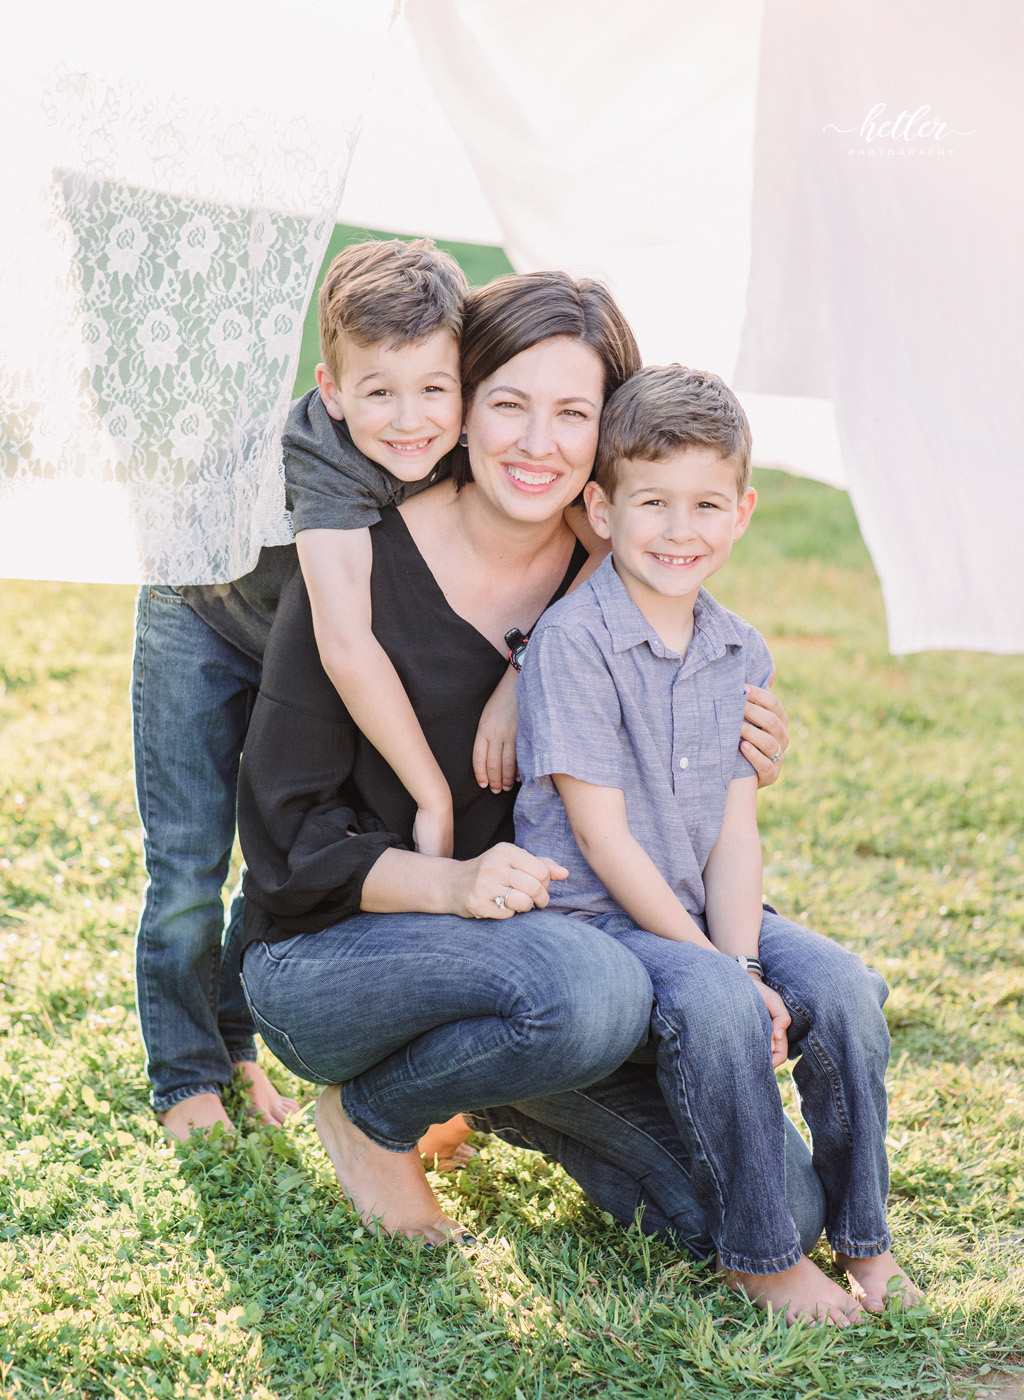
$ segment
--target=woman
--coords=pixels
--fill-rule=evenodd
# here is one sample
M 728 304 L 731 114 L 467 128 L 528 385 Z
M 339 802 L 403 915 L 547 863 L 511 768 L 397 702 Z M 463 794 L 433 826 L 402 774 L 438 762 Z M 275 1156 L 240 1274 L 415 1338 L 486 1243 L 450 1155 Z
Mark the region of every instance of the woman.
M 546 910 L 548 884 L 566 872 L 511 845 L 513 793 L 481 789 L 473 779 L 472 748 L 479 714 L 508 664 L 503 637 L 512 626 L 526 631 L 577 575 L 586 558 L 563 519 L 591 473 L 602 402 L 640 363 L 634 339 L 604 287 L 547 273 L 500 279 L 470 297 L 462 341 L 466 455 L 452 478 L 416 496 L 373 528 L 373 630 L 395 664 L 454 796 L 455 859 L 424 857 L 411 850 L 414 806 L 394 775 L 352 724 L 319 662 L 305 589 L 298 574 L 286 588 L 266 655 L 262 689 L 250 724 L 239 790 L 239 828 L 248 868 L 244 983 L 259 1029 L 276 1055 L 297 1074 L 328 1086 L 317 1105 L 317 1128 L 343 1188 L 366 1220 L 376 1219 L 386 1231 L 438 1242 L 461 1227 L 444 1214 L 427 1181 L 416 1145 L 429 1123 L 442 1123 L 463 1109 L 485 1111 L 514 1097 L 518 1107 L 486 1121 L 509 1137 L 572 1161 L 596 1196 L 629 1197 L 630 1161 L 642 1136 L 660 1151 L 652 1226 L 693 1234 L 691 1213 L 673 1207 L 685 1197 L 684 1150 L 656 1102 L 643 1098 L 643 1125 L 609 1147 L 601 1096 L 575 1093 L 610 1076 L 646 1037 L 652 989 L 640 965 L 609 938 Z M 771 697 L 758 692 L 743 750 L 769 781 L 786 742 L 784 715 Z M 644 1070 L 628 1068 L 613 1080 L 615 1093 L 644 1097 Z

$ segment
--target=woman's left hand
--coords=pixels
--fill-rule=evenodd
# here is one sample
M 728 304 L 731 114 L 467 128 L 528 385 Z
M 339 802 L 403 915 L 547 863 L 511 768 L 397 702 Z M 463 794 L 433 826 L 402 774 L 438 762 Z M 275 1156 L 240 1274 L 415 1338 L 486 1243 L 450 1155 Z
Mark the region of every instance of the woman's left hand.
M 769 689 L 747 686 L 747 701 L 741 733 L 740 751 L 756 769 L 759 789 L 769 785 L 779 777 L 783 756 L 789 745 L 788 723 L 786 713 L 780 701 Z

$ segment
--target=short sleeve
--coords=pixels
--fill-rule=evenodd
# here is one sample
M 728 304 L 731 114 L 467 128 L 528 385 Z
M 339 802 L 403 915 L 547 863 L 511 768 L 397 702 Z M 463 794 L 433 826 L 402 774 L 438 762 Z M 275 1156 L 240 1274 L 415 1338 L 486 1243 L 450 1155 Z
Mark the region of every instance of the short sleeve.
M 622 788 L 623 776 L 620 752 L 621 707 L 615 686 L 595 637 L 581 629 L 542 624 L 535 630 L 526 652 L 517 687 L 518 714 L 517 759 L 524 782 L 561 772 L 593 785 Z
M 382 507 L 393 503 L 404 485 L 363 454 L 353 443 L 347 424 L 330 416 L 317 388 L 292 403 L 282 437 L 282 448 L 287 506 L 295 533 L 310 529 L 364 529 L 378 523 Z
M 371 527 L 380 520 L 381 494 L 364 478 L 351 475 L 342 468 L 306 456 L 290 455 L 285 451 L 285 465 L 288 501 L 294 533 L 312 529 L 352 530 Z
M 767 645 L 759 633 L 751 629 L 749 639 L 744 648 L 744 683 L 763 688 L 767 688 L 774 675 L 774 663 Z M 732 778 L 757 777 L 757 771 L 745 756 L 737 749 Z

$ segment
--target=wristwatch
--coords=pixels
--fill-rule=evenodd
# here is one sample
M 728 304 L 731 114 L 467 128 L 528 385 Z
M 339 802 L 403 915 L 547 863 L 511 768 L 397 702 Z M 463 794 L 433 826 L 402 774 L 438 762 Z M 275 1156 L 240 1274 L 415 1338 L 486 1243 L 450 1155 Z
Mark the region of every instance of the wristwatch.
M 508 648 L 509 662 L 518 673 L 521 669 L 522 660 L 529 641 L 529 634 L 524 634 L 520 629 L 512 628 L 503 637 Z
M 764 979 L 764 971 L 761 963 L 757 958 L 744 955 L 736 955 L 733 960 L 742 966 L 745 971 L 763 981 Z

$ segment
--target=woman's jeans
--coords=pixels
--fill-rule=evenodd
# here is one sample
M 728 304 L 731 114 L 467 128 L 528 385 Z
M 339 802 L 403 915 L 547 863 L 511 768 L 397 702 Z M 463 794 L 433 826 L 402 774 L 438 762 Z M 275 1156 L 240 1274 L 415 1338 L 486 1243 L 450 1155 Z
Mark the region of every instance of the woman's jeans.
M 470 1108 L 473 1125 L 558 1160 L 600 1207 L 628 1225 L 640 1211 L 641 1227 L 703 1257 L 714 1252 L 705 1205 L 696 1192 L 692 1156 L 671 1119 L 652 1067 L 621 1062 L 646 1036 L 651 1010 L 651 985 L 637 959 L 593 927 L 560 914 L 536 911 L 503 921 L 472 921 L 451 916 L 362 914 L 324 931 L 275 944 L 253 943 L 245 951 L 242 977 L 263 1039 L 288 1068 L 308 1081 L 341 1084 L 346 1114 L 378 1144 L 396 1151 L 410 1150 L 429 1124 Z M 824 1197 L 803 1142 L 789 1124 L 785 1191 L 799 1235 L 807 1250 L 821 1234 Z
M 226 939 L 222 898 L 235 832 L 235 803 L 239 759 L 260 679 L 260 665 L 217 635 L 170 587 L 146 585 L 139 592 L 132 691 L 137 798 L 143 826 L 148 882 L 137 937 L 137 997 L 154 1109 L 159 1112 L 200 1091 L 220 1094 L 231 1077 L 233 1063 L 256 1059 L 252 1023 L 238 976 L 237 932 L 242 900 L 235 896 Z
M 675 942 L 638 930 L 624 914 L 589 920 L 588 928 L 613 937 L 643 963 L 655 988 L 651 1025 L 660 1088 L 689 1157 L 694 1188 L 707 1212 L 710 1233 L 723 1266 L 757 1275 L 778 1272 L 794 1265 L 803 1253 L 786 1196 L 786 1121 L 771 1061 L 771 1021 L 753 980 L 738 963 L 692 943 Z M 826 1194 L 826 1232 L 833 1248 L 854 1257 L 874 1257 L 888 1248 L 885 1074 L 890 1040 L 881 1008 L 888 991 L 881 977 L 840 946 L 765 909 L 758 950 L 767 983 L 782 996 L 793 1019 L 787 1034 L 802 1111 L 813 1141 L 813 1165 Z
M 431 1123 L 442 1122 L 468 1107 L 481 1108 L 585 1086 L 611 1073 L 647 1035 L 651 1004 L 651 983 L 639 962 L 612 939 L 564 915 L 535 910 L 507 920 L 472 920 L 453 915 L 405 914 L 357 914 L 325 930 L 275 944 L 253 943 L 244 951 L 243 980 L 258 1029 L 271 1050 L 295 1073 L 314 1082 L 342 1084 L 342 1104 L 349 1119 L 381 1146 L 394 1151 L 410 1151 Z

